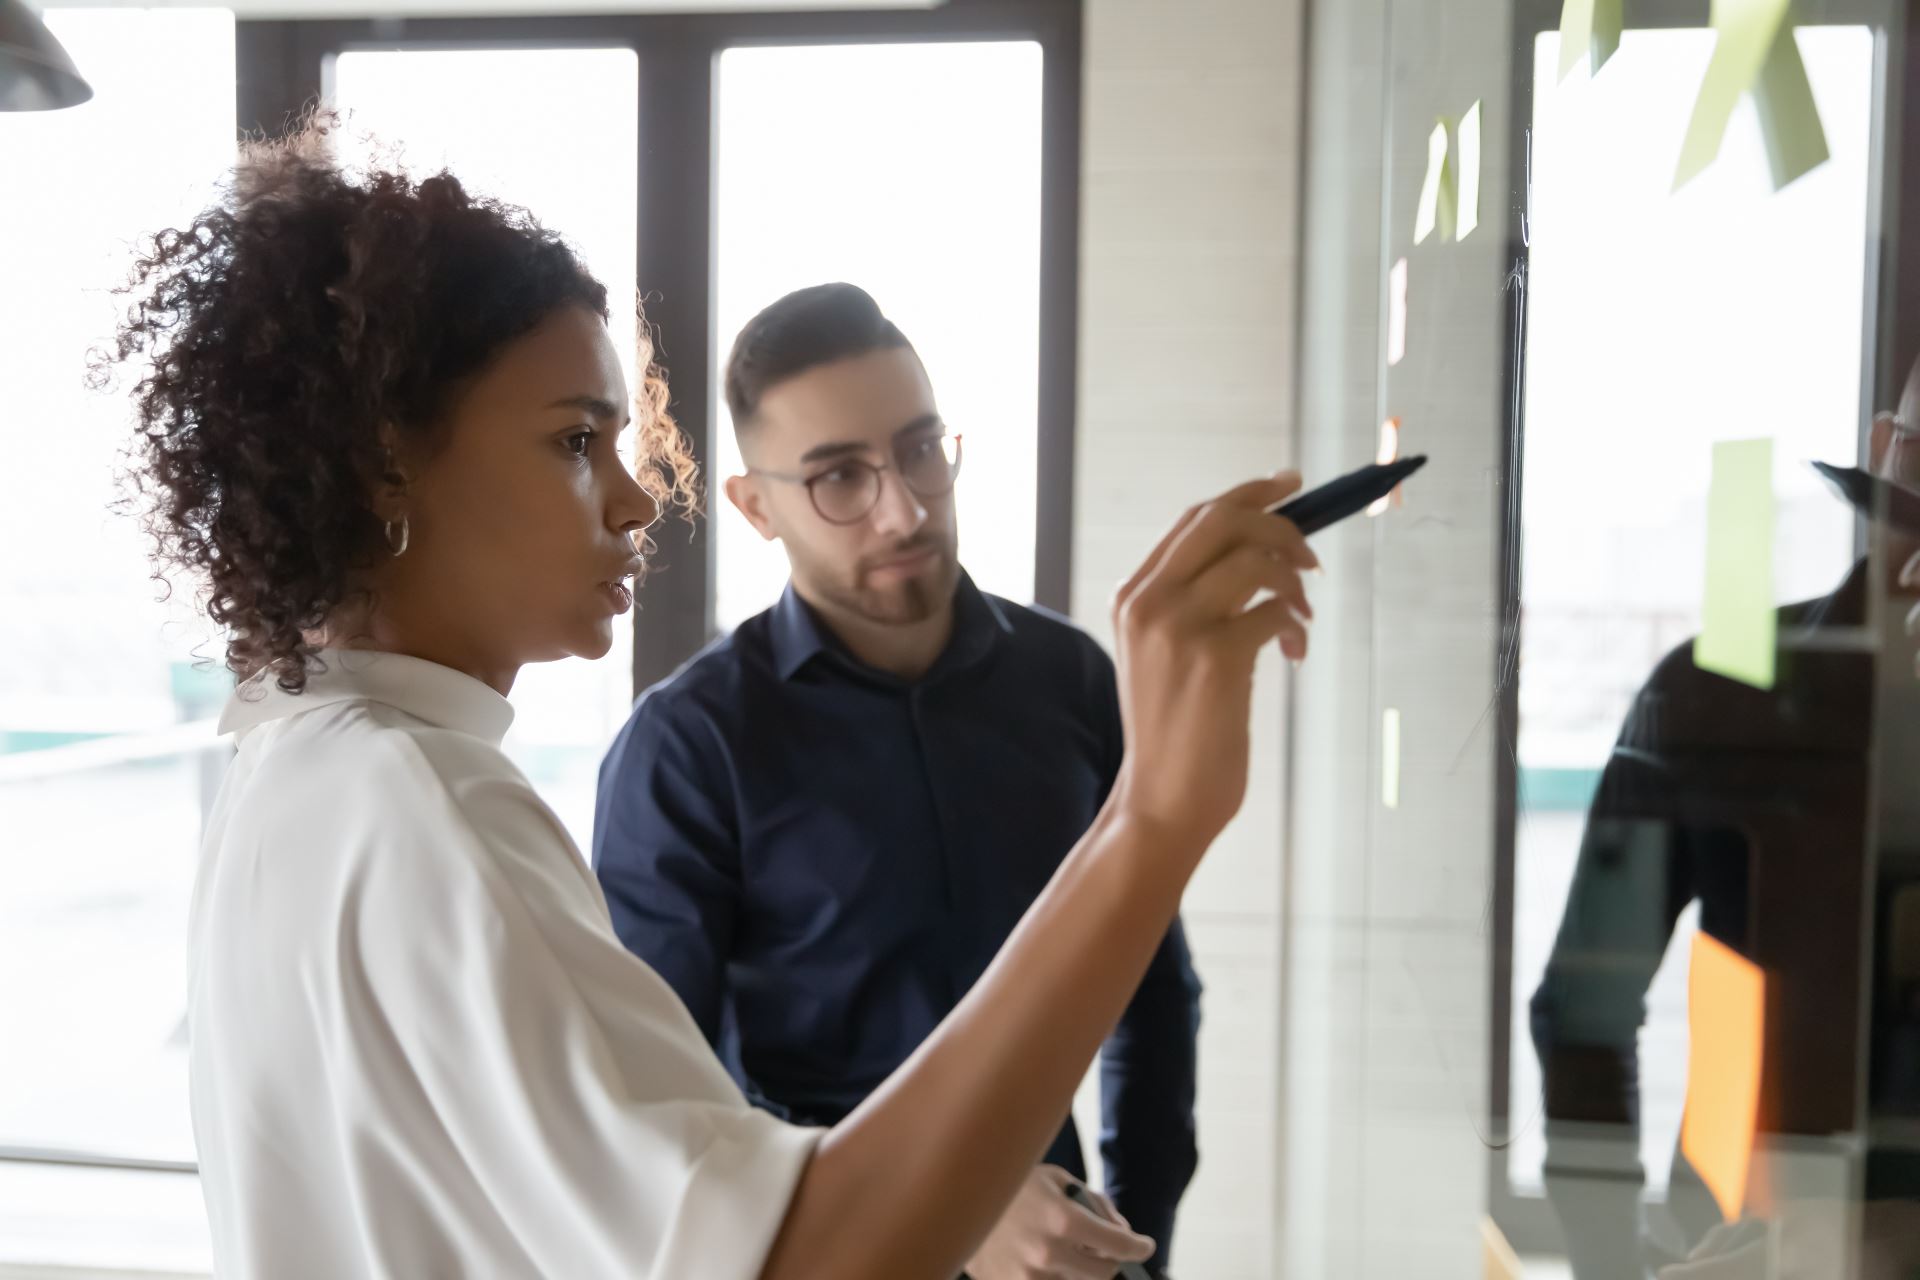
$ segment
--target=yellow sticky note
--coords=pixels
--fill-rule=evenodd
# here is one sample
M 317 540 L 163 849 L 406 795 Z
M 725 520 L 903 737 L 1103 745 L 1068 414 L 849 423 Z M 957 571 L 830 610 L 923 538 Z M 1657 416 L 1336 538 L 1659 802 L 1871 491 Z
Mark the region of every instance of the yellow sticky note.
M 1416 213 L 1414 243 L 1420 244 L 1437 231 L 1442 242 L 1453 239 L 1456 208 L 1455 183 L 1450 156 L 1448 120 L 1440 119 L 1429 136 L 1428 163 Z
M 1744 95 L 1754 95 L 1768 152 L 1773 186 L 1779 189 L 1828 159 L 1828 149 L 1789 18 L 1790 0 L 1713 0 L 1710 21 L 1718 36 L 1682 146 L 1674 184 L 1676 191 L 1704 171 L 1717 157 L 1735 106 Z
M 1765 1007 L 1765 974 L 1759 967 L 1702 931 L 1694 936 L 1689 979 L 1689 1068 L 1680 1147 L 1706 1184 L 1727 1222 L 1742 1216 L 1757 1128 L 1764 1053 Z
M 1831 158 L 1808 77 L 1790 24 L 1783 27 L 1762 66 L 1754 94 L 1774 190 L 1778 190 Z
M 1773 580 L 1775 511 L 1771 438 L 1719 442 L 1714 445 L 1707 517 L 1706 577 L 1703 596 L 1703 626 L 1693 646 L 1695 665 L 1766 690 L 1774 687 L 1777 632 Z
M 1389 285 L 1389 317 L 1387 347 L 1387 362 L 1390 367 L 1398 364 L 1405 357 L 1407 328 L 1408 260 L 1403 257 L 1396 261 L 1390 272 Z
M 1477 227 L 1481 161 L 1481 102 L 1475 101 L 1460 121 L 1457 128 L 1458 168 L 1458 194 L 1455 239 L 1463 239 Z
M 1564 80 L 1574 67 L 1585 61 L 1591 75 L 1596 74 L 1618 49 L 1623 24 L 1621 0 L 1565 0 L 1561 17 L 1559 79 Z
M 1397 809 L 1399 804 L 1400 782 L 1400 711 L 1390 707 L 1383 710 L 1381 746 L 1382 772 L 1382 803 L 1386 809 Z

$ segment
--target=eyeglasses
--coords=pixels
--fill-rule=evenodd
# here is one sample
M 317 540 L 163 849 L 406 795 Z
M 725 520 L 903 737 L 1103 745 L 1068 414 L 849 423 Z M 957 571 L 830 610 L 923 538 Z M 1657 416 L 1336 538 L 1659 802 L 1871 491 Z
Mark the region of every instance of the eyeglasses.
M 877 465 L 858 459 L 837 460 L 827 469 L 810 476 L 748 468 L 749 474 L 804 486 L 817 513 L 828 523 L 850 526 L 865 519 L 878 504 L 882 490 L 882 472 L 895 470 L 908 490 L 922 499 L 941 498 L 952 491 L 962 462 L 961 435 L 916 438 L 898 446 L 892 466 Z

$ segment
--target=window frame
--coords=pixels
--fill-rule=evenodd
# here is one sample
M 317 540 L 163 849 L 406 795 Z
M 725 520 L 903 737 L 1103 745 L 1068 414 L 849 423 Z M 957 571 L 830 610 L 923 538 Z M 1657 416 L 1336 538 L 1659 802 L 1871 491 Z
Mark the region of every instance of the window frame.
M 670 380 L 673 410 L 705 472 L 718 419 L 712 395 L 712 361 L 727 336 L 714 333 L 715 223 L 714 117 L 717 57 L 729 48 L 839 44 L 1034 41 L 1043 51 L 1035 600 L 1062 613 L 1070 606 L 1078 318 L 1078 239 L 1080 184 L 1082 0 L 951 0 L 938 8 L 797 12 L 334 20 L 242 20 L 236 23 L 239 126 L 272 136 L 321 93 L 324 61 L 342 51 L 589 46 L 632 48 L 640 62 L 637 262 L 649 322 Z M 715 637 L 712 522 L 702 518 L 685 534 L 670 525 L 660 534 L 644 608 L 636 614 L 632 668 L 635 693 L 668 676 Z

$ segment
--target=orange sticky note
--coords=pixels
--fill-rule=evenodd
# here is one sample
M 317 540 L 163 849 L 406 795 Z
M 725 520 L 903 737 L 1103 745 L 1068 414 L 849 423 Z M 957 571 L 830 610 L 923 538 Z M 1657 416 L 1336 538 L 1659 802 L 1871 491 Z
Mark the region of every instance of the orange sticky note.
M 1499 1227 L 1492 1218 L 1483 1216 L 1481 1223 L 1483 1270 L 1484 1280 L 1526 1280 L 1524 1267 Z
M 1376 463 L 1382 465 L 1390 464 L 1399 458 L 1399 445 L 1400 421 L 1397 417 L 1389 417 L 1382 422 L 1376 456 Z M 1366 510 L 1367 516 L 1374 517 L 1387 510 L 1390 503 L 1399 505 L 1399 485 L 1393 491 L 1370 504 Z
M 1690 1048 L 1687 1091 L 1681 1138 L 1681 1149 L 1708 1187 L 1727 1221 L 1741 1217 L 1756 1137 L 1763 1056 L 1765 971 L 1703 932 L 1693 942 L 1689 983 Z

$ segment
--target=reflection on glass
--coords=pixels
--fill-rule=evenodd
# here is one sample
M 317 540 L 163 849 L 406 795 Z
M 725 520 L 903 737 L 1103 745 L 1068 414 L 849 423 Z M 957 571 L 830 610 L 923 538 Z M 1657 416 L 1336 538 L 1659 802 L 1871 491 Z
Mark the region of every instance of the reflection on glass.
M 1764 690 L 1702 669 L 1686 645 L 1662 659 L 1637 694 L 1594 796 L 1558 936 L 1529 1011 L 1543 1073 L 1547 1140 L 1546 1180 L 1576 1277 L 1587 1280 L 1708 1264 L 1745 1276 L 1795 1256 L 1788 1274 L 1840 1275 L 1849 1247 L 1832 1211 L 1863 1199 L 1877 1214 L 1920 1195 L 1920 1163 L 1909 1135 L 1879 1121 L 1912 1114 L 1920 1094 L 1920 1062 L 1911 1051 L 1920 1022 L 1908 993 L 1904 899 L 1914 881 L 1910 837 L 1873 816 L 1875 721 L 1914 722 L 1912 645 L 1903 632 L 1912 594 L 1900 580 L 1920 541 L 1870 508 L 1866 550 L 1830 593 L 1778 609 L 1778 677 Z M 1661 1054 L 1636 1040 L 1646 991 L 1682 906 L 1698 904 L 1701 935 L 1691 947 L 1687 1051 Z M 1684 1118 L 1663 1199 L 1640 1206 L 1640 1082 L 1656 1072 L 1685 1071 Z M 1865 469 L 1893 483 L 1920 487 L 1920 468 L 1905 467 L 1895 416 L 1883 415 L 1870 429 Z M 1905 776 L 1880 725 L 1879 782 Z M 1920 1260 L 1920 1238 L 1881 1242 L 1902 1267 Z M 1808 1228 L 1801 1215 L 1812 1205 L 1830 1211 L 1824 1228 Z M 1920 363 L 1902 402 L 1920 407 Z M 1869 1116 L 1864 1153 L 1856 1134 Z M 1870 900 L 1878 924 L 1862 920 Z
M 1035 525 L 1040 196 L 1041 52 L 1035 43 L 731 48 L 719 58 L 716 139 L 716 379 L 734 336 L 753 314 L 793 289 L 840 279 L 864 287 L 917 346 L 949 426 L 966 436 L 967 464 L 957 491 L 962 560 L 982 590 L 1023 601 L 1032 598 Z M 724 502 L 715 503 L 716 621 L 723 631 L 773 603 L 788 576 L 785 557 Z M 714 476 L 738 474 L 741 465 L 730 422 L 722 408 L 713 429 Z
M 1624 895 L 1618 926 L 1636 939 L 1602 1008 L 1579 1011 L 1604 1023 L 1623 1060 L 1608 1103 L 1639 1129 L 1630 1215 L 1642 1170 L 1652 1199 L 1665 1198 L 1687 1081 L 1687 946 L 1696 926 L 1737 945 L 1737 887 L 1715 888 L 1738 854 L 1700 850 L 1735 836 L 1709 830 L 1674 831 L 1659 817 L 1589 822 L 1587 811 L 1620 730 L 1656 663 L 1699 630 L 1709 453 L 1714 440 L 1769 436 L 1775 440 L 1776 582 L 1780 601 L 1811 599 L 1834 589 L 1854 557 L 1854 518 L 1805 465 L 1812 458 L 1851 463 L 1858 454 L 1873 41 L 1867 28 L 1804 28 L 1798 35 L 1834 159 L 1776 196 L 1751 106 L 1737 113 L 1717 165 L 1678 195 L 1671 194 L 1673 163 L 1714 38 L 1703 30 L 1630 31 L 1600 77 L 1557 82 L 1557 35 L 1541 35 L 1535 48 L 1522 533 L 1524 564 L 1511 1058 L 1514 1140 L 1507 1163 L 1515 1191 L 1538 1195 L 1546 1146 L 1530 1009 L 1570 896 Z M 1611 859 L 1609 874 L 1575 888 L 1576 866 Z

